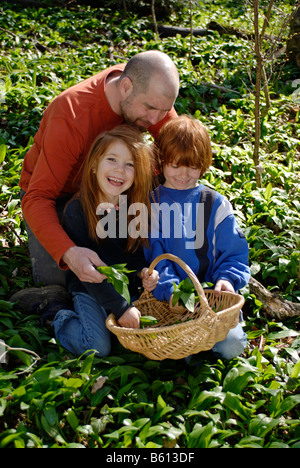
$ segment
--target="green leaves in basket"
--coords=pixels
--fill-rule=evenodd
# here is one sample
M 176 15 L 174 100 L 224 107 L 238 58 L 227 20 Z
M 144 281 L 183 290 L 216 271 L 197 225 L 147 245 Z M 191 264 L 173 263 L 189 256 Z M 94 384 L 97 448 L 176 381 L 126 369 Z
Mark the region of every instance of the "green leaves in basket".
M 196 292 L 194 287 L 190 279 L 187 278 L 181 282 L 178 286 L 174 283 L 174 289 L 172 301 L 172 305 L 174 306 L 177 304 L 184 307 L 193 313 L 194 311 L 196 300 Z M 198 296 L 197 297 L 199 300 Z
M 99 272 L 107 276 L 107 282 L 112 284 L 118 293 L 130 304 L 130 296 L 128 288 L 129 280 L 127 274 L 136 271 L 134 270 L 130 270 L 126 269 L 126 264 L 117 264 L 109 266 L 101 266 L 96 268 Z
M 197 292 L 190 278 L 188 277 L 182 281 L 177 285 L 173 282 L 174 288 L 172 303 L 173 307 L 177 304 L 184 307 L 191 312 L 194 312 L 195 306 L 199 301 L 199 297 Z M 204 287 L 210 287 L 211 285 L 210 283 L 206 283 L 201 285 Z
M 152 316 L 141 316 L 140 319 L 140 328 L 142 329 L 148 327 L 154 326 L 158 321 L 159 320 Z

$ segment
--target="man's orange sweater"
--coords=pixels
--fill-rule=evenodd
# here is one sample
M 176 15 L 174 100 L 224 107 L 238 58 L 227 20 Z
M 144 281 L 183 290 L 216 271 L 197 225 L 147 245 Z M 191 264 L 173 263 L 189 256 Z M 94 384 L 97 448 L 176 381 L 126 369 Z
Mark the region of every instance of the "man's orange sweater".
M 93 141 L 99 133 L 110 130 L 123 122 L 123 118 L 112 111 L 105 94 L 105 80 L 110 73 L 116 71 L 123 71 L 125 64 L 121 64 L 112 67 L 64 91 L 52 101 L 46 110 L 41 121 L 40 127 L 34 139 L 34 144 L 25 156 L 19 185 L 26 193 L 23 198 L 22 205 L 24 216 L 31 229 L 37 238 L 62 269 L 68 268 L 61 259 L 63 255 L 74 243 L 65 232 L 60 224 L 55 207 L 56 199 L 74 193 L 78 190 L 80 182 L 82 165 Z M 162 121 L 149 129 L 154 138 L 165 121 L 177 115 L 173 108 Z

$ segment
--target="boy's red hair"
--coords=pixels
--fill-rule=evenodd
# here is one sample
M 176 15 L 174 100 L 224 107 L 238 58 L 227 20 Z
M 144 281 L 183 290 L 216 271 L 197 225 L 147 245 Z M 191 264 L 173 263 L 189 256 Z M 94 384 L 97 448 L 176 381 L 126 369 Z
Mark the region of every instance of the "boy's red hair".
M 162 174 L 163 166 L 169 164 L 175 164 L 179 166 L 194 167 L 200 169 L 200 177 L 202 177 L 209 168 L 212 162 L 212 151 L 210 138 L 207 129 L 197 120 L 187 115 L 183 115 L 169 121 L 161 128 L 158 139 L 156 143 L 156 163 L 159 170 Z

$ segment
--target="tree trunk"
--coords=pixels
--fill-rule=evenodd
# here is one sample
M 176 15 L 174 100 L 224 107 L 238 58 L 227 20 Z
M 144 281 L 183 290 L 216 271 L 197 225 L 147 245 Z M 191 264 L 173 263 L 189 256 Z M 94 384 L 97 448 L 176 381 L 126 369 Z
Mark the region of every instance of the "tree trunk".
M 158 36 L 159 32 L 158 34 L 158 27 L 156 18 L 155 5 L 155 0 L 151 0 L 151 10 L 152 16 L 154 27 L 155 34 Z
M 290 60 L 293 61 L 300 69 L 300 4 L 296 9 L 292 17 L 290 24 L 290 36 L 287 43 L 287 54 Z
M 267 290 L 263 285 L 253 278 L 251 277 L 249 282 L 250 290 L 263 305 L 262 309 L 266 316 L 270 318 L 279 320 L 283 320 L 294 317 L 300 316 L 300 304 L 294 303 L 283 299 Z
M 260 97 L 261 89 L 262 73 L 263 63 L 261 51 L 261 37 L 259 31 L 259 0 L 254 0 L 254 15 L 255 37 L 255 51 L 257 63 L 256 70 L 256 82 L 255 105 L 255 137 L 253 159 L 254 159 L 256 174 L 256 183 L 258 188 L 262 188 L 262 169 L 260 163 L 260 158 L 259 153 L 260 149 L 261 129 L 260 106 Z

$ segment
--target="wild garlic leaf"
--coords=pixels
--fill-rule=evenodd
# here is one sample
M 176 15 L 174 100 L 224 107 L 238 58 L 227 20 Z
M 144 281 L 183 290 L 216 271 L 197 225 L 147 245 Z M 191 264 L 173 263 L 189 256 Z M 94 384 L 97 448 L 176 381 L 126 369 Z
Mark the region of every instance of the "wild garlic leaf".
M 189 278 L 187 278 L 177 285 L 174 282 L 174 291 L 173 295 L 172 304 L 174 306 L 177 304 L 182 306 L 189 310 L 190 312 L 194 312 L 196 302 L 199 302 L 199 297 L 196 292 L 195 288 L 193 284 Z
M 158 323 L 158 319 L 152 316 L 141 316 L 140 319 L 140 326 L 141 328 L 150 327 Z
M 130 294 L 128 288 L 129 280 L 127 274 L 136 271 L 134 270 L 129 270 L 126 268 L 126 264 L 117 264 L 109 266 L 101 266 L 96 268 L 99 272 L 107 276 L 107 282 L 112 284 L 117 292 L 130 304 Z

